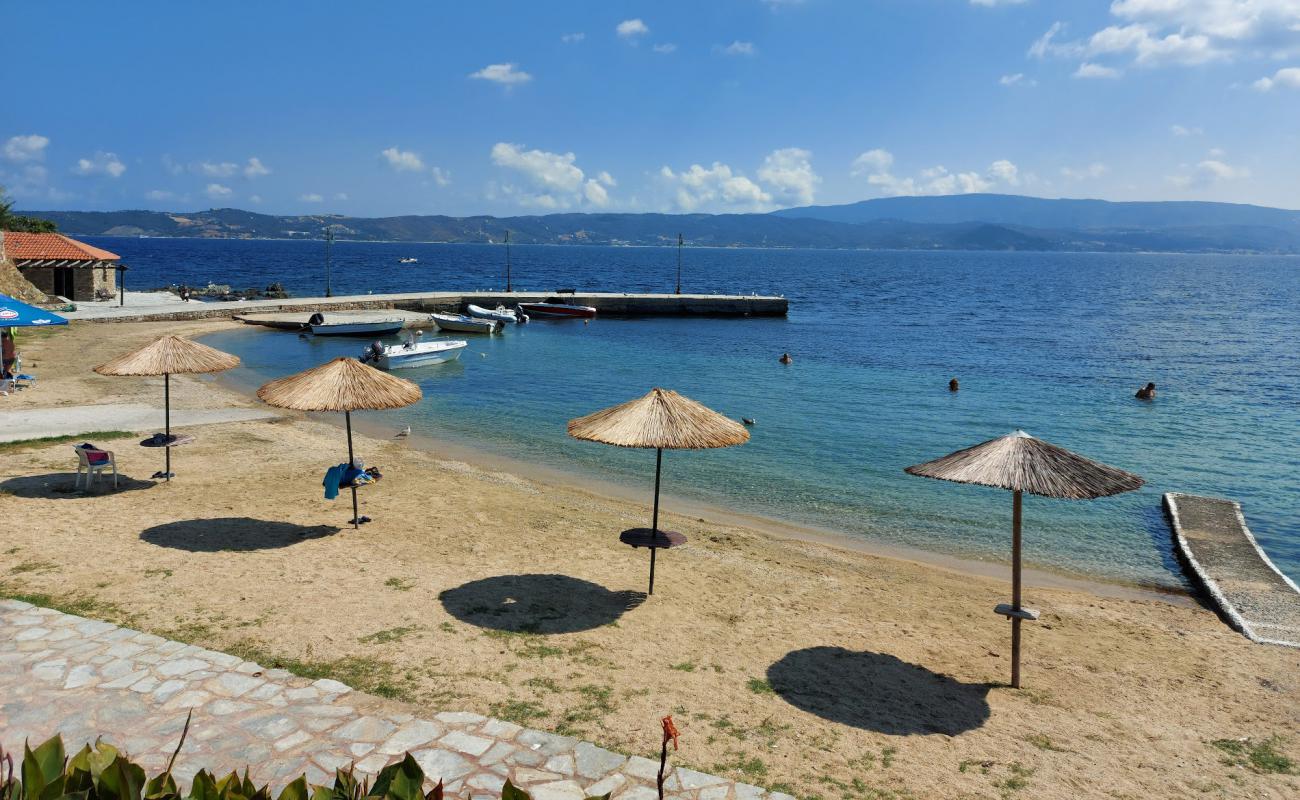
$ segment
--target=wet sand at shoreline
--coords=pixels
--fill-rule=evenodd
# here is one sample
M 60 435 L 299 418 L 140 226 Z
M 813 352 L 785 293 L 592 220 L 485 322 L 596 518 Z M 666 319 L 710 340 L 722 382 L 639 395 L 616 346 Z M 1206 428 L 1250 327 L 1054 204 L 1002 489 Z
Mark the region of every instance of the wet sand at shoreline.
M 1283 751 L 1300 756 L 1300 652 L 1251 644 L 1202 607 L 1126 588 L 1114 596 L 1045 572 L 1030 581 L 1027 603 L 1045 613 L 1025 634 L 1024 690 L 1007 689 L 1008 626 L 991 608 L 1007 598 L 1006 579 L 951 566 L 882 556 L 811 536 L 774 536 L 741 518 L 671 504 L 665 522 L 690 537 L 690 546 L 660 554 L 655 597 L 644 598 L 647 556 L 618 544 L 618 531 L 645 523 L 646 503 L 454 456 L 454 449 L 435 443 L 431 453 L 404 442 L 360 436 L 358 454 L 385 471 L 383 482 L 362 492 L 362 511 L 376 521 L 353 532 L 346 493 L 332 503 L 321 499 L 320 475 L 346 453 L 341 429 L 297 414 L 275 420 L 197 427 L 197 443 L 177 451 L 170 485 L 147 482 L 160 456 L 126 439 L 110 442 L 126 479 L 122 490 L 96 497 L 71 494 L 73 456 L 66 443 L 3 453 L 0 514 L 12 521 L 0 559 L 3 590 L 83 601 L 83 612 L 222 649 L 253 652 L 335 670 L 360 688 L 392 695 L 431 710 L 471 710 L 583 737 L 612 748 L 644 754 L 655 745 L 658 716 L 673 712 L 684 729 L 679 763 L 811 797 L 1064 797 L 1293 796 L 1300 779 L 1229 766 L 1211 740 L 1288 735 Z M 161 379 L 104 378 L 89 368 L 164 332 L 217 330 L 228 322 L 81 325 L 23 341 L 40 388 L 1 400 L 0 409 L 95 402 L 161 402 Z M 207 377 L 173 380 L 172 402 L 183 409 L 258 405 Z M 379 433 L 383 417 L 375 415 L 359 427 Z

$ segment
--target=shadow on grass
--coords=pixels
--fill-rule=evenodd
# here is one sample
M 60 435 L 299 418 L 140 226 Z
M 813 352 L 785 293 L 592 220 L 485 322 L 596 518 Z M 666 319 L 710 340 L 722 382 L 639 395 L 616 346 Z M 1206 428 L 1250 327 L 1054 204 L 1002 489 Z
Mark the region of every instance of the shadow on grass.
M 286 522 L 261 520 L 245 517 L 183 520 L 159 525 L 143 530 L 139 536 L 142 540 L 159 546 L 194 552 L 251 551 L 288 547 L 308 539 L 337 534 L 340 529 L 334 526 L 305 526 Z
M 461 621 L 483 628 L 520 633 L 553 634 L 590 630 L 614 622 L 625 613 L 638 607 L 645 599 L 645 593 L 629 591 L 614 592 L 591 582 L 557 574 L 522 574 L 497 576 L 470 582 L 441 593 L 440 600 L 448 612 Z
M 967 684 L 883 653 L 850 651 L 843 648 L 824 646 L 792 651 L 768 668 L 768 682 L 774 692 L 792 705 L 830 721 L 890 735 L 956 734 L 982 727 L 989 717 L 990 711 L 986 696 L 990 688 L 988 684 Z
M 16 497 L 32 499 L 77 499 L 145 489 L 155 486 L 155 482 L 138 480 L 119 474 L 117 487 L 114 487 L 111 473 L 98 476 L 90 490 L 75 488 L 76 476 L 74 472 L 63 472 L 39 475 L 15 477 L 0 482 L 0 491 Z

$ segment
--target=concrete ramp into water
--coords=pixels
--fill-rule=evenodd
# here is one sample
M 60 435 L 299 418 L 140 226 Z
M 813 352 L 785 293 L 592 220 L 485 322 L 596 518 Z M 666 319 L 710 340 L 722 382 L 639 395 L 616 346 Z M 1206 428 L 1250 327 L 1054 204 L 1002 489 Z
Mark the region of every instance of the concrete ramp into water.
M 1233 626 L 1254 642 L 1300 647 L 1300 587 L 1279 570 L 1259 546 L 1246 524 L 1240 505 L 1236 501 L 1176 493 L 1166 493 L 1163 498 L 1180 555 L 1195 579 L 1203 586 Z

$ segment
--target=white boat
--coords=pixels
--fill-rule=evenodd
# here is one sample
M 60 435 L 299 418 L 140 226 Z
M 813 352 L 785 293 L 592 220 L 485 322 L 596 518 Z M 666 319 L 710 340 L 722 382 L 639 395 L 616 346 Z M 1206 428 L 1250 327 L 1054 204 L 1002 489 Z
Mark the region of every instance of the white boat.
M 563 298 L 555 297 L 548 297 L 542 302 L 519 303 L 520 310 L 534 316 L 546 319 L 572 319 L 576 318 L 591 319 L 596 316 L 597 308 L 564 302 Z
M 416 336 L 410 336 L 404 344 L 386 345 L 376 342 L 366 348 L 359 360 L 363 362 L 385 370 L 420 367 L 449 362 L 457 360 L 468 343 L 463 340 L 438 340 L 423 342 L 417 340 Z
M 317 312 L 310 317 L 307 326 L 313 335 L 368 336 L 378 336 L 394 334 L 402 330 L 405 325 L 405 319 L 399 317 L 375 319 L 341 317 L 337 320 L 329 320 L 321 313 Z
M 418 263 L 418 258 L 412 257 L 406 257 L 398 259 L 400 264 L 407 264 Z
M 509 324 L 521 324 L 528 321 L 528 315 L 507 308 L 503 305 L 499 305 L 494 309 L 490 310 L 473 304 L 468 304 L 467 309 L 469 315 L 477 318 L 497 320 Z
M 438 313 L 430 314 L 431 321 L 441 330 L 460 332 L 493 334 L 500 332 L 505 325 L 502 321 L 494 319 L 480 319 L 466 315 Z

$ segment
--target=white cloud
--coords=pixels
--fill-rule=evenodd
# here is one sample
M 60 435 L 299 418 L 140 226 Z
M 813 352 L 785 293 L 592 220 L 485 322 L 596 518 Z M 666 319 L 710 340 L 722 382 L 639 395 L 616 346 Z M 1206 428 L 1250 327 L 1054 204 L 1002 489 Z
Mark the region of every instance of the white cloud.
M 1094 162 L 1084 167 L 1076 168 L 1067 166 L 1061 168 L 1060 173 L 1067 181 L 1078 181 L 1091 179 L 1095 179 L 1101 177 L 1109 172 L 1109 168 L 1106 164 L 1099 162 Z
M 250 203 L 256 204 L 260 204 L 263 202 L 263 198 L 260 195 L 254 194 L 247 197 Z
M 43 160 L 46 148 L 50 140 L 44 136 L 33 134 L 12 136 L 5 143 L 2 151 L 6 160 L 17 163 Z
M 84 176 L 101 175 L 106 175 L 113 178 L 117 178 L 124 174 L 127 168 L 114 153 L 99 151 L 91 158 L 79 158 L 73 170 L 76 174 Z
M 322 195 L 318 193 L 303 193 L 298 198 L 301 202 L 314 203 L 321 203 L 324 199 Z
M 692 212 L 708 207 L 731 211 L 762 211 L 770 209 L 773 198 L 757 184 L 748 178 L 735 172 L 726 164 L 715 161 L 709 169 L 694 163 L 689 169 L 676 173 L 667 166 L 661 167 L 660 176 L 673 192 L 674 202 L 679 211 Z
M 1008 160 L 1003 159 L 993 162 L 985 173 L 971 171 L 955 173 L 940 165 L 921 170 L 917 176 L 901 178 L 893 174 L 894 157 L 890 152 L 882 149 L 874 149 L 860 154 L 853 162 L 851 174 L 855 176 L 865 175 L 869 185 L 876 186 L 886 195 L 943 195 L 987 192 L 1000 183 L 1017 187 L 1022 181 L 1018 167 Z
M 338 201 L 347 201 L 349 198 L 348 194 L 343 192 L 337 192 L 332 198 Z
M 251 179 L 264 176 L 270 174 L 271 170 L 264 165 L 258 157 L 250 157 L 247 163 L 243 169 L 243 173 L 246 178 Z
M 572 44 L 579 43 L 585 40 L 586 34 L 582 32 L 565 33 L 560 37 L 562 42 L 566 44 Z
M 599 182 L 608 187 L 615 187 L 617 184 L 615 180 L 608 171 L 601 171 L 597 174 L 596 178 Z
M 756 54 L 757 50 L 755 46 L 752 42 L 742 41 L 737 40 L 726 46 L 719 46 L 715 49 L 725 55 L 732 56 L 752 56 Z
M 1178 124 L 1174 124 L 1170 126 L 1170 132 L 1175 136 L 1181 137 L 1198 136 L 1204 133 L 1200 127 L 1188 127 Z
M 218 163 L 206 162 L 201 162 L 193 167 L 197 173 L 208 177 L 229 177 L 235 174 L 239 168 L 237 164 L 230 162 L 222 162 Z
M 450 185 L 451 181 L 451 173 L 437 166 L 430 167 L 430 173 L 436 185 L 440 187 L 444 187 Z
M 394 171 L 408 171 L 417 172 L 425 170 L 425 166 L 421 158 L 414 152 L 400 150 L 395 146 L 382 150 L 380 155 Z
M 1191 168 L 1184 165 L 1181 172 L 1166 178 L 1170 183 L 1180 188 L 1205 188 L 1219 183 L 1240 180 L 1250 177 L 1251 173 L 1249 169 L 1230 165 L 1216 158 L 1212 157 L 1201 161 Z
M 653 53 L 668 54 L 675 52 L 677 48 L 677 45 L 672 43 L 660 43 L 652 46 Z
M 1082 62 L 1073 74 L 1073 77 L 1087 79 L 1111 79 L 1118 78 L 1122 73 L 1116 69 L 1102 65 L 1090 62 Z
M 493 64 L 489 65 L 480 70 L 469 75 L 471 79 L 487 80 L 509 87 L 531 81 L 533 77 L 530 73 L 518 69 L 516 63 L 508 62 L 509 63 Z
M 989 166 L 988 174 L 993 180 L 1002 182 L 1012 186 L 1018 186 L 1020 183 L 1019 171 L 1017 166 L 1008 160 L 1003 159 L 994 162 Z
M 1018 86 L 1033 87 L 1038 85 L 1036 80 L 1027 78 L 1023 73 L 1004 74 L 998 79 L 1001 86 Z
M 175 196 L 174 192 L 166 190 L 155 189 L 146 192 L 145 197 L 150 200 L 158 201 L 171 199 Z
M 1053 23 L 1045 33 L 1032 43 L 1027 53 L 1031 57 L 1042 59 L 1054 52 L 1060 46 L 1055 43 L 1055 38 L 1060 34 L 1064 27 L 1062 22 L 1058 21 Z
M 233 192 L 231 188 L 218 183 L 209 183 L 205 188 L 205 192 L 211 199 L 224 199 L 230 197 Z
M 811 162 L 812 154 L 807 150 L 793 147 L 775 150 L 767 156 L 757 173 L 758 179 L 770 189 L 773 195 L 785 201 L 800 205 L 810 205 L 813 201 L 816 188 L 822 179 L 813 169 Z
M 627 39 L 632 39 L 649 34 L 650 30 L 648 26 L 639 18 L 635 18 L 621 21 L 616 27 L 616 32 L 619 37 Z
M 503 187 L 504 192 L 513 196 L 523 204 L 552 208 L 565 208 L 583 201 L 604 208 L 610 201 L 607 188 L 614 185 L 613 178 L 603 171 L 590 180 L 576 162 L 576 155 L 571 152 L 560 154 L 537 149 L 525 150 L 522 145 L 500 142 L 491 149 L 491 160 L 498 166 L 518 172 L 531 184 L 532 193 L 511 186 Z
M 169 154 L 163 154 L 161 160 L 165 170 L 173 175 L 179 175 L 185 172 L 185 166 L 181 163 L 177 161 Z
M 1270 91 L 1274 88 L 1283 88 L 1300 89 L 1300 67 L 1290 67 L 1280 69 L 1271 77 L 1262 77 L 1251 85 L 1258 91 L 1265 92 Z

